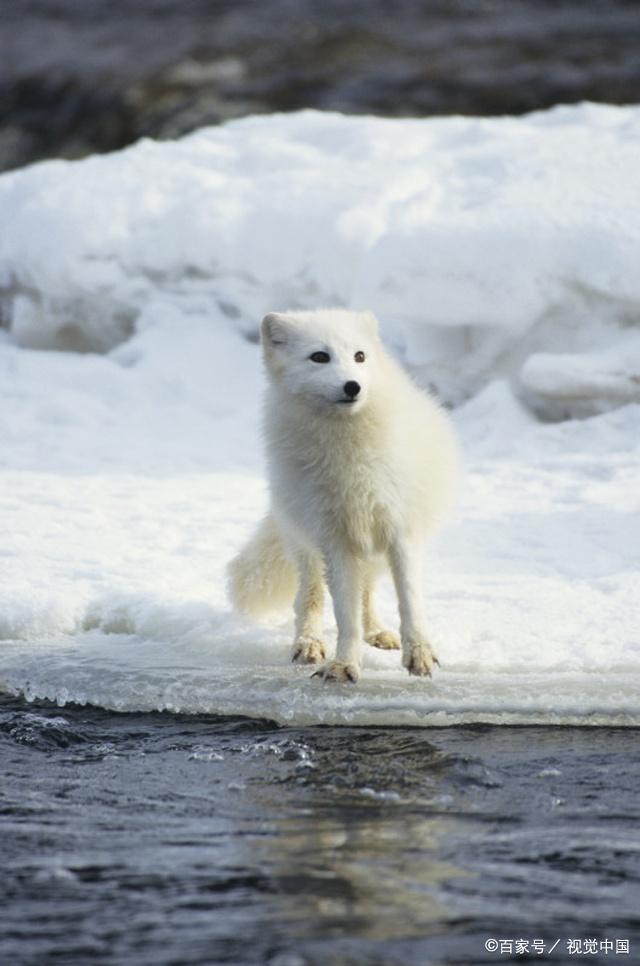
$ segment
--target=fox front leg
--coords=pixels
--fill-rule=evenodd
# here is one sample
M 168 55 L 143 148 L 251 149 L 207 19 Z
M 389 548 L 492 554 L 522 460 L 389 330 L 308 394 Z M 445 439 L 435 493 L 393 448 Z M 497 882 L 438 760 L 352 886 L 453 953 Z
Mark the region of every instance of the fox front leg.
M 350 682 L 356 684 L 360 671 L 360 656 L 363 633 L 361 607 L 363 582 L 360 561 L 341 549 L 332 548 L 331 552 L 326 554 L 327 574 L 327 581 L 331 595 L 338 630 L 336 658 L 325 665 L 315 674 L 325 681 Z
M 421 546 L 415 542 L 398 541 L 390 549 L 389 560 L 398 600 L 400 619 L 402 654 L 402 663 L 413 676 L 430 676 L 434 665 L 439 663 L 435 653 L 428 639 L 421 591 L 422 585 Z

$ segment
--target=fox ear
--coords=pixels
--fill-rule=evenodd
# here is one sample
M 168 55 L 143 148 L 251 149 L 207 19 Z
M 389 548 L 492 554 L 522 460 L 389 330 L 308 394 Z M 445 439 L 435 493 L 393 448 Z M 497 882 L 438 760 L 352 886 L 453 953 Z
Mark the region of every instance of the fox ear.
M 267 346 L 275 346 L 283 344 L 287 342 L 292 330 L 293 324 L 291 318 L 281 313 L 268 313 L 263 319 L 261 325 L 261 336 L 263 344 Z
M 368 310 L 361 313 L 361 317 L 368 331 L 371 335 L 376 336 L 378 333 L 379 324 L 377 319 L 373 312 Z

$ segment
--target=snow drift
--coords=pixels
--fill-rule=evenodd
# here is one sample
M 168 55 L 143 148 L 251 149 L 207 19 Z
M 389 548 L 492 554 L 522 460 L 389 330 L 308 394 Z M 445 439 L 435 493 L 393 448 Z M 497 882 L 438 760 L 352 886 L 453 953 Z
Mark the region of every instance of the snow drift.
M 439 724 L 473 720 L 640 724 L 640 471 L 640 274 L 637 269 L 640 234 L 640 109 L 582 105 L 519 118 L 395 121 L 311 113 L 246 119 L 169 143 L 144 142 L 116 154 L 74 162 L 48 162 L 0 177 L 0 528 L 0 686 L 13 692 L 126 710 L 155 708 L 257 715 L 295 723 Z M 231 616 L 224 595 L 223 567 L 265 509 L 259 434 L 260 359 L 255 341 L 260 318 L 267 310 L 324 305 L 370 307 L 380 315 L 385 339 L 420 382 L 453 403 L 468 469 L 458 513 L 429 550 L 427 595 L 433 636 L 443 666 L 431 682 L 412 681 L 397 666 L 397 656 L 367 649 L 365 672 L 356 691 L 325 689 L 287 661 L 291 625 L 253 625 Z M 386 585 L 381 608 L 390 625 L 396 621 L 393 595 Z
M 386 323 L 389 339 L 423 382 L 434 386 L 449 402 L 464 399 L 499 374 L 511 378 L 522 395 L 551 417 L 592 412 L 639 398 L 640 218 L 640 109 L 585 105 L 534 114 L 524 118 L 396 120 L 315 113 L 249 118 L 202 131 L 174 143 L 142 142 L 118 154 L 73 162 L 47 162 L 0 178 L 1 243 L 0 278 L 6 324 L 20 346 L 109 350 L 168 311 L 205 314 L 254 338 L 263 309 L 370 306 Z

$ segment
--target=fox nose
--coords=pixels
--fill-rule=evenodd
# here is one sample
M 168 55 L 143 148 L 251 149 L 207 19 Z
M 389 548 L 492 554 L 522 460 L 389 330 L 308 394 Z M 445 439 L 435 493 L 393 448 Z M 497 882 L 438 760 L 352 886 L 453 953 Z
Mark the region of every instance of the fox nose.
M 345 383 L 343 388 L 346 395 L 353 399 L 359 394 L 361 388 L 359 384 L 355 381 L 349 381 Z

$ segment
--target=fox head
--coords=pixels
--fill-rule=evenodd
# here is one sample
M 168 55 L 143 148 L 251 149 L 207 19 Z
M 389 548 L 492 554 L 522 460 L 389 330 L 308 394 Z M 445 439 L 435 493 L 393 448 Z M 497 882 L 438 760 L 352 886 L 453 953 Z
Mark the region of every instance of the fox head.
M 313 408 L 341 414 L 354 414 L 365 406 L 369 397 L 381 350 L 376 317 L 370 312 L 360 312 L 338 309 L 277 313 L 270 313 L 262 320 L 261 335 L 266 368 L 270 379 L 279 389 Z

